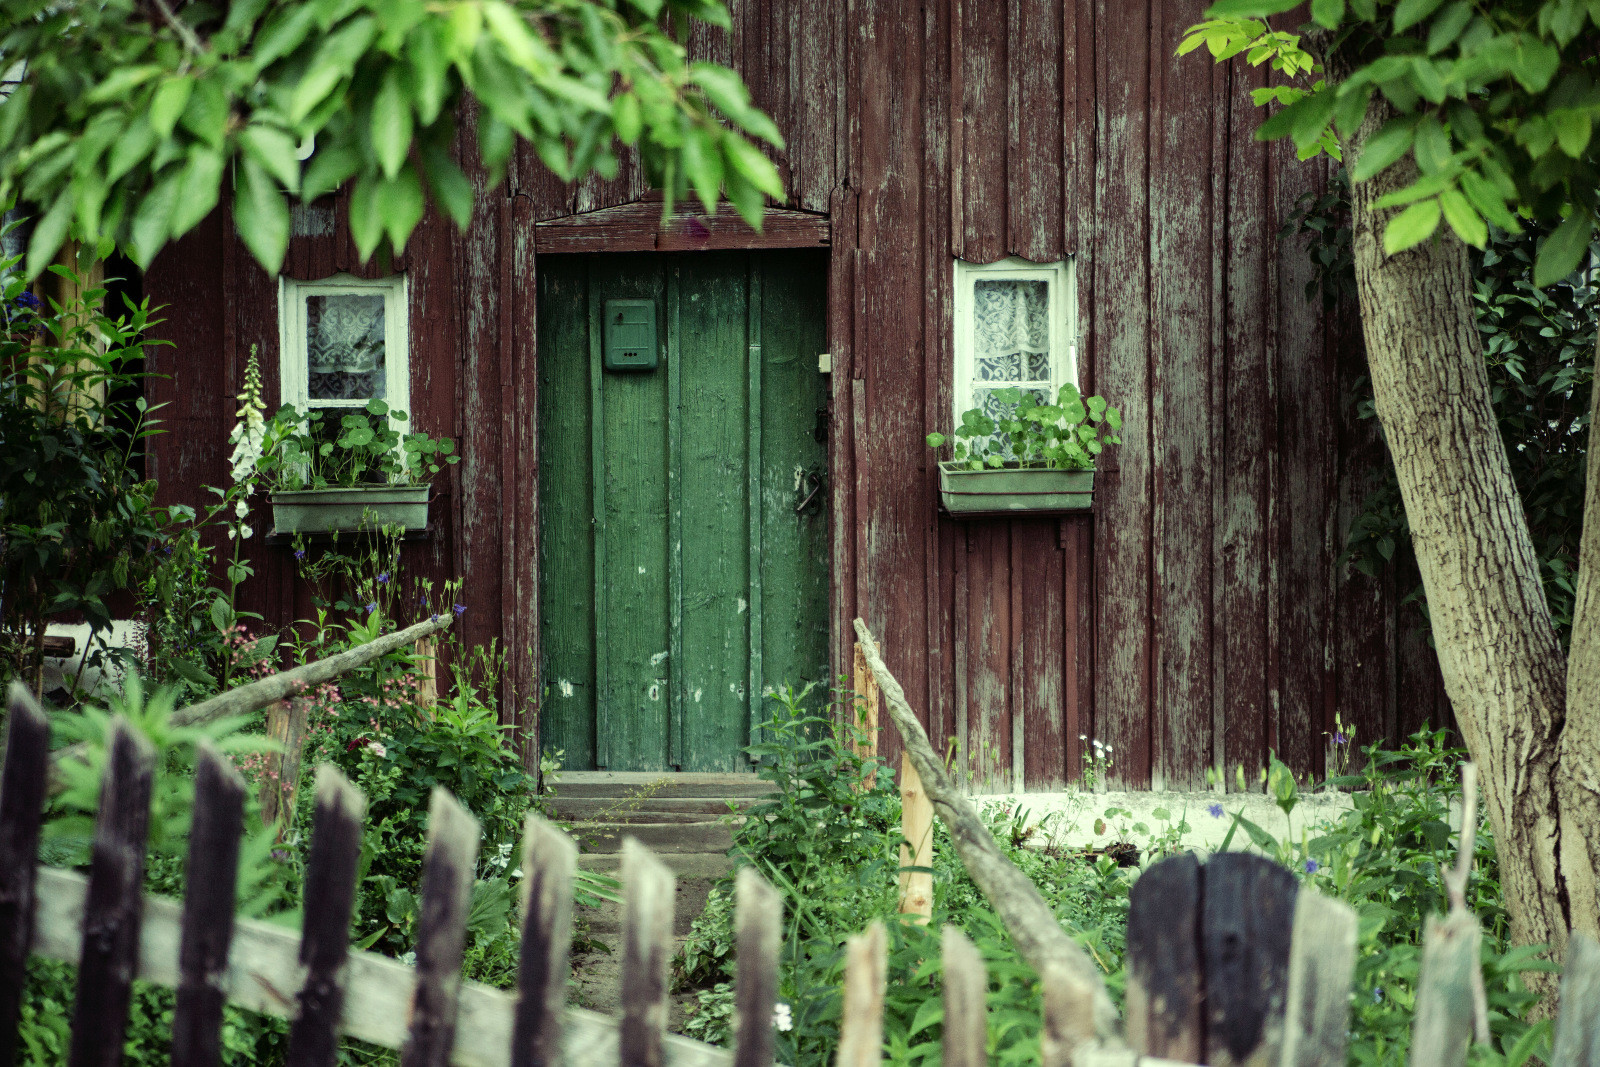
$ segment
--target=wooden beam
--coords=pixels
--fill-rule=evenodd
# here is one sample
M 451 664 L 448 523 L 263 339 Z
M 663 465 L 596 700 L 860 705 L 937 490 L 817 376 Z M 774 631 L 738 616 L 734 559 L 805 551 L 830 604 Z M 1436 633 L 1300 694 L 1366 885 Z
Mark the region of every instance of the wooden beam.
M 766 211 L 760 233 L 750 228 L 728 204 L 721 204 L 714 215 L 679 211 L 664 220 L 660 201 L 644 201 L 541 222 L 535 228 L 535 254 L 639 251 L 650 252 L 828 247 L 831 241 L 829 216 L 823 214 L 773 208 Z

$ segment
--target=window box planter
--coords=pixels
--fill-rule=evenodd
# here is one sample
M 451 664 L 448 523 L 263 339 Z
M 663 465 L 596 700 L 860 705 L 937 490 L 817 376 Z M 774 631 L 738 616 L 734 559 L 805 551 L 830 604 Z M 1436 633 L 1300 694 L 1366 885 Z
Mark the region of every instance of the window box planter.
M 364 525 L 397 527 L 404 531 L 424 530 L 427 526 L 430 485 L 398 486 L 379 485 L 351 488 L 336 488 L 273 492 L 271 498 L 275 534 L 345 532 L 359 530 Z
M 939 464 L 941 504 L 946 511 L 956 518 L 1016 514 L 1055 514 L 1090 510 L 1092 505 L 1094 470 L 1070 470 L 1020 466 L 1013 462 L 999 468 L 974 470 L 946 461 Z

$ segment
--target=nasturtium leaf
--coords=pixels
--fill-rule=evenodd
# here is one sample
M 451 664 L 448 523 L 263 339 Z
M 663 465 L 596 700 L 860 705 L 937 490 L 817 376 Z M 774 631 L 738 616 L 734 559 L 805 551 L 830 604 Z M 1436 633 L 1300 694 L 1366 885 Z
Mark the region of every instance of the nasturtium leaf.
M 1454 187 L 1442 190 L 1439 195 L 1439 202 L 1445 219 L 1464 242 L 1481 249 L 1485 247 L 1488 235 L 1486 222 L 1472 207 L 1465 196 Z
M 1540 244 L 1535 261 L 1534 284 L 1541 288 L 1559 282 L 1577 268 L 1588 251 L 1592 228 L 1592 220 L 1582 208 L 1575 206 L 1571 213 L 1553 233 Z
M 390 65 L 372 105 L 371 126 L 372 143 L 385 177 L 391 180 L 397 175 L 409 151 L 413 133 L 413 119 L 410 105 L 402 86 L 399 67 Z
M 1368 138 L 1361 148 L 1360 154 L 1351 171 L 1351 179 L 1356 182 L 1364 181 L 1384 170 L 1403 156 L 1412 146 L 1414 134 L 1413 127 L 1415 120 L 1400 118 L 1391 120 Z
M 1443 0 L 1400 0 L 1395 9 L 1393 27 L 1395 33 L 1399 34 L 1426 18 L 1438 8 Z
M 187 106 L 194 86 L 194 79 L 186 74 L 165 78 L 153 92 L 148 111 L 148 124 L 160 138 L 170 137 Z
M 1384 229 L 1384 250 L 1387 255 L 1392 255 L 1410 248 L 1425 240 L 1435 232 L 1441 217 L 1441 208 L 1437 198 L 1417 202 L 1393 217 Z
M 235 225 L 241 239 L 269 275 L 277 275 L 286 251 L 289 234 L 289 210 L 286 200 L 266 170 L 252 156 L 244 155 L 239 160 L 235 206 Z

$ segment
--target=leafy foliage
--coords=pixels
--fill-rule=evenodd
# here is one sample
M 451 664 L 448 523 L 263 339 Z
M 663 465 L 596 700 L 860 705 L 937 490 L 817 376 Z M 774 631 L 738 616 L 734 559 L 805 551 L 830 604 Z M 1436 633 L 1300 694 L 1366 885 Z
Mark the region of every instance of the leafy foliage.
M 1571 628 L 1582 512 L 1597 319 L 1600 314 L 1600 271 L 1595 258 L 1562 280 L 1540 288 L 1533 280 L 1537 251 L 1553 224 L 1533 221 L 1518 235 L 1491 228 L 1488 247 L 1471 251 L 1472 301 L 1484 352 L 1498 425 L 1540 562 L 1547 602 L 1564 641 Z M 1350 243 L 1348 187 L 1341 171 L 1326 194 L 1305 197 L 1284 227 L 1283 237 L 1304 239 L 1316 274 L 1306 290 L 1309 299 L 1319 291 L 1330 305 L 1354 292 Z M 1389 466 L 1351 524 L 1342 560 L 1373 577 L 1409 550 L 1409 526 L 1393 470 Z M 1377 419 L 1369 383 L 1363 380 L 1353 402 L 1362 419 Z M 1591 251 L 1600 256 L 1600 240 Z
M 1208 20 L 1191 28 L 1179 48 L 1180 55 L 1206 44 L 1218 62 L 1244 52 L 1252 64 L 1267 63 L 1300 83 L 1259 90 L 1255 102 L 1283 104 L 1257 131 L 1261 139 L 1292 138 L 1303 159 L 1323 151 L 1340 155 L 1334 133 L 1349 139 L 1376 103 L 1389 116 L 1348 164 L 1353 181 L 1362 182 L 1406 158 L 1416 165 L 1416 179 L 1378 200 L 1378 208 L 1401 208 L 1385 224 L 1385 252 L 1399 252 L 1429 238 L 1444 221 L 1466 244 L 1485 249 L 1491 226 L 1519 234 L 1525 216 L 1548 224 L 1535 258 L 1534 284 L 1541 287 L 1558 282 L 1577 268 L 1589 248 L 1600 192 L 1592 133 L 1600 105 L 1592 61 L 1594 30 L 1600 27 L 1600 5 L 1571 0 L 1475 5 L 1466 0 L 1312 0 L 1310 34 L 1321 48 L 1336 50 L 1342 69 L 1330 80 L 1301 35 L 1272 31 L 1265 19 L 1298 6 L 1297 0 L 1224 0 L 1208 9 Z
M 397 485 L 424 485 L 446 466 L 459 462 L 451 437 L 435 439 L 423 432 L 401 433 L 395 424 L 407 422 L 407 412 L 390 407 L 383 399 L 372 399 L 361 409 L 343 414 L 335 428 L 330 413 L 319 410 L 300 412 L 292 404 L 282 407 L 268 425 L 262 467 L 273 489 L 292 490 L 378 483 Z
M 964 412 L 961 425 L 954 430 L 953 457 L 958 465 L 973 470 L 1004 467 L 1009 461 L 1025 467 L 1045 467 L 1053 469 L 1090 469 L 1106 444 L 1120 444 L 1121 412 L 1099 396 L 1082 397 L 1075 385 L 1068 383 L 1060 388 L 1056 403 L 1040 403 L 1035 393 L 1015 387 L 993 391 L 1004 408 L 997 419 L 978 407 Z M 943 433 L 931 433 L 925 438 L 929 447 L 939 448 L 951 440 Z
M 113 240 L 141 266 L 211 213 L 232 173 L 238 233 L 264 268 L 276 274 L 288 246 L 291 196 L 309 202 L 349 183 L 349 229 L 363 258 L 404 245 L 430 200 L 464 229 L 482 187 L 451 156 L 458 137 L 477 148 L 490 187 L 500 183 L 517 139 L 531 142 L 543 163 L 563 180 L 618 173 L 617 143 L 635 147 L 650 178 L 678 199 L 693 191 L 711 211 L 721 190 L 752 225 L 758 225 L 765 197 L 783 193 L 777 170 L 748 137 L 781 147 L 782 137 L 731 70 L 712 63 L 688 63 L 681 36 L 694 18 L 727 28 L 730 16 L 719 0 L 447 0 L 429 4 L 362 0 L 248 0 L 238 3 L 16 0 L 0 11 L 0 56 L 26 65 L 22 83 L 0 107 L 0 202 L 16 196 L 42 213 L 28 248 L 29 273 L 38 274 L 68 238 Z M 476 121 L 457 126 L 468 96 L 477 101 Z
M 106 289 L 90 289 L 64 304 L 41 305 L 14 273 L 16 258 L 0 261 L 4 325 L 0 337 L 0 499 L 0 680 L 38 666 L 46 621 L 59 613 L 80 612 L 95 631 L 110 628 L 112 596 L 141 584 L 160 562 L 168 516 L 155 505 L 155 483 L 144 478 L 136 462 L 143 440 L 157 429 L 137 388 L 148 340 L 142 335 L 152 321 L 148 304 L 128 305 L 120 317 L 102 312 Z M 79 278 L 64 266 L 55 271 L 76 284 Z

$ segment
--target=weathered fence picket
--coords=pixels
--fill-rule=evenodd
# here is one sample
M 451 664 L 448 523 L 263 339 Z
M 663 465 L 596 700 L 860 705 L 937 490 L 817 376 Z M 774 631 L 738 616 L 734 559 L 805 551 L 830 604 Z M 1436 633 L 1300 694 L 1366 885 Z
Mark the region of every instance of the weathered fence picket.
M 942 933 L 943 994 L 944 1022 L 942 1060 L 944 1067 L 985 1067 L 987 1060 L 987 1024 L 986 997 L 988 984 L 985 966 L 976 947 L 956 926 L 946 926 Z
M 560 1061 L 573 909 L 573 884 L 577 849 L 572 840 L 538 816 L 530 813 L 526 822 L 522 859 L 523 920 L 519 962 L 518 993 L 511 1051 L 511 1067 L 545 1067 Z
M 783 917 L 782 899 L 777 891 L 748 866 L 740 870 L 736 880 L 735 906 L 736 946 L 736 1038 L 735 1067 L 768 1067 L 775 1062 L 775 1037 L 779 958 Z
M 196 766 L 195 795 L 185 885 L 204 887 L 204 892 L 186 892 L 183 907 L 180 970 L 173 1024 L 172 1067 L 214 1067 L 220 1059 L 224 995 L 220 982 L 227 968 L 234 927 L 235 899 L 246 790 L 245 782 L 230 762 L 206 741 L 200 743 Z
M 23 684 L 13 683 L 9 691 L 5 765 L 0 772 L 0 1065 L 16 1062 L 19 1014 L 26 980 L 26 964 L 33 942 L 33 917 L 36 894 L 36 862 L 44 801 L 48 783 L 49 721 Z
M 623 843 L 624 907 L 622 977 L 621 1062 L 624 1067 L 661 1067 L 663 1060 L 663 1041 L 666 1030 L 673 917 L 676 882 L 674 874 L 635 839 L 629 837 Z
M 462 966 L 481 830 L 478 821 L 445 790 L 436 787 L 432 797 L 416 940 L 416 979 L 410 1034 L 401 1055 L 401 1067 L 446 1067 L 454 1044 Z

